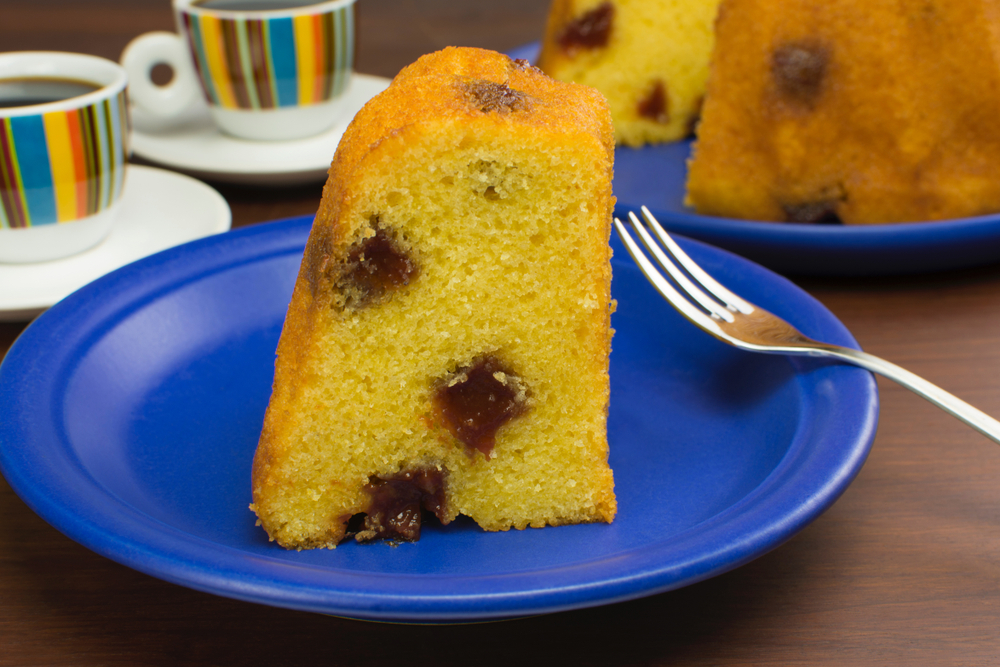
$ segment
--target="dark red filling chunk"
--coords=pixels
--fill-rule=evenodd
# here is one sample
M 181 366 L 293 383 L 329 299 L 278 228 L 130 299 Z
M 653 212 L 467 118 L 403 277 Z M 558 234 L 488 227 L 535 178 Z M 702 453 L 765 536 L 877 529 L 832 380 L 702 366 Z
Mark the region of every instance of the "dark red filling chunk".
M 527 96 L 522 92 L 509 87 L 506 83 L 496 83 L 488 80 L 474 79 L 465 82 L 464 85 L 473 106 L 485 113 L 496 111 L 502 113 L 527 109 L 528 103 Z
M 830 56 L 828 48 L 820 43 L 805 41 L 783 44 L 772 53 L 771 71 L 779 92 L 786 97 L 802 102 L 812 101 L 820 94 L 829 64 Z
M 557 39 L 561 47 L 566 51 L 571 53 L 579 49 L 594 49 L 606 46 L 609 40 L 614 20 L 615 7 L 609 2 L 605 2 L 600 5 L 576 18 L 566 25 L 560 33 Z
M 816 202 L 795 204 L 783 206 L 787 222 L 804 223 L 815 223 L 838 224 L 842 222 L 837 213 L 838 200 L 825 200 Z
M 373 477 L 365 487 L 371 499 L 369 507 L 364 518 L 363 528 L 355 536 L 357 541 L 365 542 L 383 539 L 393 541 L 417 541 L 420 537 L 423 510 L 434 513 L 440 520 L 445 521 L 445 480 L 443 471 L 433 468 L 403 471 L 389 478 Z
M 669 103 L 665 87 L 662 81 L 656 80 L 647 96 L 641 100 L 637 106 L 637 111 L 640 117 L 644 117 L 659 123 L 669 123 Z
M 458 370 L 454 376 L 457 380 L 439 385 L 435 400 L 446 427 L 460 441 L 471 450 L 477 450 L 489 458 L 495 444 L 496 433 L 505 423 L 527 411 L 525 397 L 519 389 L 519 382 L 494 356 L 485 356 L 475 361 L 469 366 Z M 497 378 L 502 373 L 505 380 Z
M 407 255 L 384 229 L 376 227 L 376 233 L 351 249 L 348 256 L 344 271 L 339 281 L 339 286 L 348 296 L 350 304 L 355 307 L 363 306 L 382 297 L 389 292 L 407 284 L 418 274 L 418 268 L 415 262 Z

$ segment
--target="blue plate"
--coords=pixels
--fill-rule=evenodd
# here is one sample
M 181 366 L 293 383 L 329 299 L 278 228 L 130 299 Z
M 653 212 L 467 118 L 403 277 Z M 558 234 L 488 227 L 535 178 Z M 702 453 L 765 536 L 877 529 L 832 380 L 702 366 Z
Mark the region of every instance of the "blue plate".
M 682 320 L 626 259 L 615 260 L 613 290 L 616 299 L 609 436 L 620 511 L 615 522 L 488 534 L 466 520 L 426 527 L 419 543 L 398 545 L 345 543 L 335 550 L 287 551 L 269 542 L 250 511 L 250 466 L 271 388 L 274 352 L 312 218 L 304 217 L 237 230 L 165 251 L 109 274 L 55 305 L 27 328 L 0 365 L 0 468 L 13 489 L 46 521 L 92 550 L 137 570 L 192 588 L 248 601 L 357 618 L 417 622 L 440 622 L 515 617 L 610 603 L 677 588 L 737 567 L 785 542 L 833 503 L 860 470 L 874 436 L 877 419 L 877 385 L 866 370 L 803 358 L 750 354 L 726 346 Z M 748 261 L 709 246 L 684 241 L 692 256 L 736 291 L 796 323 L 807 335 L 856 348 L 852 336 L 824 307 L 786 280 Z M 615 238 L 617 257 L 628 257 Z
M 1000 214 L 956 220 L 857 226 L 778 223 L 730 219 L 698 215 L 683 204 L 691 141 L 676 143 L 638 148 L 620 147 L 616 148 L 614 192 L 618 199 L 616 212 L 621 218 L 645 204 L 669 230 L 727 249 L 785 274 L 842 276 L 889 275 L 956 269 L 1000 262 Z M 532 43 L 509 52 L 512 57 L 536 61 L 539 43 Z

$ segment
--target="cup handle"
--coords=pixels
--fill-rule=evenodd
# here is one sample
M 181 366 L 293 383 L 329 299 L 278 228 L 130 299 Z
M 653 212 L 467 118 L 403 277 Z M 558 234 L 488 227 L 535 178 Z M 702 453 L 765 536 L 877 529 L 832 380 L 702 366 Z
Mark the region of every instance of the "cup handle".
M 186 46 L 180 36 L 167 32 L 150 32 L 133 39 L 123 51 L 120 61 L 127 73 L 129 81 L 129 96 L 133 103 L 146 114 L 164 120 L 179 115 L 194 103 L 200 93 L 198 81 L 190 61 Z M 166 64 L 173 69 L 173 78 L 166 86 L 155 85 L 151 78 L 152 69 L 159 64 Z

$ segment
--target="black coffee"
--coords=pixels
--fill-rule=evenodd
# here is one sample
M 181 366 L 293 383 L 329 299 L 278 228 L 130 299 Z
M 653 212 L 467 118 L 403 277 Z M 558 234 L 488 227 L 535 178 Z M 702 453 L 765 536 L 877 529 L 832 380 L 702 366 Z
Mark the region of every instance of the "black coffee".
M 328 0 L 197 0 L 192 6 L 207 9 L 233 11 L 259 11 L 282 10 L 319 4 Z
M 100 86 L 87 82 L 72 79 L 33 77 L 20 78 L 0 79 L 0 108 L 20 107 L 65 100 L 76 97 L 98 90 Z

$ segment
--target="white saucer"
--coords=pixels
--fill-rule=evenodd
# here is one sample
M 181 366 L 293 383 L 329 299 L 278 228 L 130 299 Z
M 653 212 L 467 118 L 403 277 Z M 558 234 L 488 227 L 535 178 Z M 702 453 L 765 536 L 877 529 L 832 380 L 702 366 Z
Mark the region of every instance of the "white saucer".
M 181 123 L 162 130 L 138 108 L 133 108 L 132 116 L 134 125 L 132 147 L 134 154 L 148 160 L 204 179 L 242 184 L 291 185 L 325 180 L 333 155 L 348 124 L 365 103 L 388 86 L 390 79 L 362 74 L 353 74 L 341 118 L 330 130 L 316 136 L 288 141 L 253 141 L 236 138 L 221 133 L 213 123 L 203 102 L 188 111 Z
M 231 211 L 225 199 L 208 185 L 187 176 L 164 170 L 130 164 L 117 221 L 110 234 L 102 243 L 82 253 L 58 260 L 28 264 L 0 264 L 0 321 L 27 321 L 84 285 L 119 267 L 173 246 L 203 237 L 229 230 L 231 225 Z

